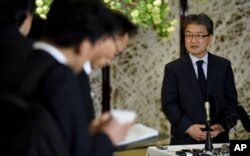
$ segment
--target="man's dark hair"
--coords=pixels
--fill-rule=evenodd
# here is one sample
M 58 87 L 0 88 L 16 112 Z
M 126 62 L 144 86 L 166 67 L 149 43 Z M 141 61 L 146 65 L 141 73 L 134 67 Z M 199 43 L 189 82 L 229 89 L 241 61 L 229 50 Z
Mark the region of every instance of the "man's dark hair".
M 33 13 L 33 12 L 35 9 L 35 0 L 0 0 L 0 25 L 3 24 L 3 25 L 10 24 L 15 24 L 19 27 L 23 22 L 26 17 L 26 13 L 28 12 Z
M 184 25 L 183 27 L 185 31 L 187 26 L 187 25 L 191 24 L 195 24 L 204 25 L 206 27 L 209 34 L 210 35 L 214 34 L 213 33 L 213 22 L 211 18 L 207 15 L 203 13 L 199 14 L 191 14 L 185 17 Z
M 60 46 L 71 46 L 79 44 L 83 39 L 87 39 L 94 43 L 96 41 L 102 37 L 105 36 L 121 35 L 125 33 L 129 33 L 133 32 L 137 27 L 129 21 L 126 17 L 105 7 L 101 2 L 95 1 L 69 0 L 71 1 L 63 0 L 61 1 L 54 1 L 48 14 L 46 22 L 44 31 L 41 37 L 48 39 L 56 44 Z
M 136 26 L 130 22 L 128 18 L 121 13 L 117 11 L 111 10 L 110 9 L 111 18 L 112 18 L 114 19 L 110 19 L 110 21 L 114 27 L 114 32 L 112 32 L 116 35 L 125 35 L 123 34 L 127 33 L 131 36 L 132 36 L 137 33 L 137 26 Z

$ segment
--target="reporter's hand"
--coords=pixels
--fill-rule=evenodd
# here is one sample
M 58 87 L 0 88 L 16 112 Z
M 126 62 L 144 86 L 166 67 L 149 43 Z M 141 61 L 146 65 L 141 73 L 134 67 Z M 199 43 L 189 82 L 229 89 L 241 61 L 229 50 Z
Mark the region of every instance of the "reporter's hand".
M 219 124 L 215 124 L 210 127 L 212 131 L 210 132 L 211 136 L 211 138 L 213 138 L 217 136 L 221 133 L 225 131 L 223 127 Z
M 201 130 L 203 129 L 207 126 L 199 124 L 198 124 L 194 124 L 192 125 L 187 129 L 186 133 L 190 134 L 189 135 L 189 136 L 198 141 L 202 141 L 206 139 L 206 132 Z
M 129 130 L 133 124 L 133 123 L 129 122 L 131 123 L 126 123 L 122 124 L 118 122 L 118 121 L 113 118 L 110 121 L 103 125 L 102 124 L 101 131 L 104 133 L 109 136 L 109 137 L 114 145 L 116 145 L 120 142 L 124 140 L 127 135 L 127 134 Z
M 111 140 L 114 145 L 115 145 L 124 140 L 127 135 L 128 131 L 131 127 L 133 124 L 133 122 L 131 122 L 123 124 L 119 123 L 118 121 L 113 118 L 112 117 L 109 112 L 105 112 L 101 117 L 97 118 L 91 123 L 90 128 L 90 132 L 91 134 L 95 134 L 101 131 L 102 132 L 106 134 Z
M 91 134 L 95 134 L 99 132 L 101 129 L 102 125 L 108 122 L 112 118 L 110 113 L 108 112 L 107 112 L 103 114 L 99 117 L 97 117 L 92 121 L 90 125 L 89 130 Z

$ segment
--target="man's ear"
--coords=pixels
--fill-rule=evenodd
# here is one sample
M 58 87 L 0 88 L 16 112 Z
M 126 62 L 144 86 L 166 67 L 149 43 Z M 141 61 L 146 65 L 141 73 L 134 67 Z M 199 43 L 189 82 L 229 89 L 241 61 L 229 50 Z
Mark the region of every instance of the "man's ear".
M 75 46 L 75 51 L 74 49 L 75 54 L 78 54 L 76 55 L 80 54 L 81 50 L 80 46 L 82 45 L 80 44 L 79 44 Z
M 19 28 L 20 31 L 23 36 L 28 36 L 29 33 L 31 28 L 33 18 L 33 14 L 28 11 L 26 12 L 26 16 Z
M 76 45 L 75 49 L 75 53 L 79 55 L 81 53 L 85 52 L 88 46 L 88 41 L 87 40 L 83 40 L 77 45 Z
M 213 42 L 212 41 L 213 35 L 210 35 L 209 38 L 209 43 Z
M 92 51 L 93 46 L 92 43 L 88 40 L 85 39 L 81 41 L 75 48 L 76 48 L 75 51 L 77 55 L 83 55 L 88 56 Z

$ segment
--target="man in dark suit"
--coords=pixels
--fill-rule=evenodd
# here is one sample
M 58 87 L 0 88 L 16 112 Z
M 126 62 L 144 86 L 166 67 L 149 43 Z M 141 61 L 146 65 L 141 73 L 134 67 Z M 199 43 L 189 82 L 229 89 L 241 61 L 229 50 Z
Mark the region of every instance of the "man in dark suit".
M 204 143 L 206 139 L 205 123 L 206 123 L 206 114 L 204 102 L 209 101 L 211 105 L 210 115 L 211 117 L 211 137 L 213 142 L 229 142 L 228 132 L 230 127 L 226 121 L 228 117 L 227 115 L 236 113 L 236 107 L 238 103 L 237 98 L 237 93 L 234 80 L 234 77 L 230 61 L 221 57 L 214 55 L 207 51 L 207 47 L 211 42 L 213 34 L 213 22 L 206 14 L 193 14 L 186 16 L 184 24 L 185 46 L 188 53 L 180 58 L 169 63 L 165 66 L 164 77 L 162 87 L 162 92 L 161 96 L 162 100 L 162 108 L 164 113 L 171 124 L 171 133 L 170 144 L 189 144 Z M 197 61 L 202 63 L 198 65 Z
M 0 0 L 0 93 L 7 92 L 12 92 L 18 89 L 14 86 L 19 83 L 21 71 L 22 72 L 20 68 L 19 68 L 29 55 L 32 48 L 33 40 L 26 37 L 30 30 L 33 17 L 33 12 L 35 8 L 35 0 Z
M 113 58 L 121 52 L 126 46 L 128 42 L 130 32 L 136 28 L 128 19 L 121 15 L 108 9 L 99 3 L 79 0 L 73 1 L 55 1 L 52 5 L 46 21 L 43 33 L 41 35 L 41 41 L 35 43 L 33 47 L 32 55 L 23 68 L 27 76 L 38 66 L 51 62 L 53 63 L 53 67 L 49 70 L 40 83 L 35 97 L 48 109 L 58 122 L 69 146 L 69 151 L 72 156 L 89 156 L 93 155 L 98 156 L 111 156 L 114 150 L 114 146 L 125 138 L 131 123 L 125 124 L 120 124 L 115 119 L 110 118 L 110 114 L 104 114 L 93 123 L 93 107 L 90 95 L 90 89 L 87 76 L 83 69 L 83 65 L 89 64 L 93 70 L 110 64 Z M 50 151 L 50 147 L 47 141 L 40 137 L 31 141 L 32 149 L 29 155 L 36 155 L 38 150 L 40 155 L 46 155 L 46 152 Z M 84 81 L 80 80 L 82 77 Z

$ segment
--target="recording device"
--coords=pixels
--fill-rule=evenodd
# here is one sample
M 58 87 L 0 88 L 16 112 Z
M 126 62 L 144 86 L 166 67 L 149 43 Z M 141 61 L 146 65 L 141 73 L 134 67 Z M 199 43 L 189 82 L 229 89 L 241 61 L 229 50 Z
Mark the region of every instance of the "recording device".
M 225 120 L 226 127 L 229 129 L 233 127 L 237 124 L 238 116 L 237 114 L 233 113 L 234 114 L 223 113 L 221 114 L 225 114 L 226 117 Z
M 238 119 L 241 121 L 242 125 L 247 132 L 250 132 L 250 120 L 249 116 L 245 110 L 242 106 L 237 106 L 236 108 L 236 112 L 233 111 L 229 109 L 226 101 L 224 96 L 221 94 L 214 94 L 209 97 L 209 101 L 215 105 L 216 108 L 216 106 L 218 107 L 219 105 L 220 112 L 217 112 L 218 115 L 219 113 L 219 118 L 223 119 L 224 126 L 229 129 L 235 127 L 235 126 L 237 123 Z
M 216 121 L 222 124 L 222 126 L 228 129 L 234 128 L 237 123 L 238 117 L 238 116 L 235 111 L 230 109 L 230 107 L 228 107 L 228 104 L 223 94 L 213 94 L 209 96 L 209 101 L 211 105 L 212 108 L 210 109 L 213 113 L 211 114 L 216 114 Z
M 247 132 L 250 132 L 250 119 L 247 113 L 243 107 L 241 106 L 237 106 L 237 110 L 236 108 L 238 116 L 242 124 L 242 125 Z
M 186 156 L 186 153 L 183 151 L 176 151 L 175 154 L 179 156 Z
M 205 102 L 206 119 L 206 129 L 207 133 L 205 146 L 205 150 L 208 151 L 212 151 L 214 149 L 212 144 L 210 130 L 210 125 L 211 127 L 210 120 L 210 104 L 209 102 Z

